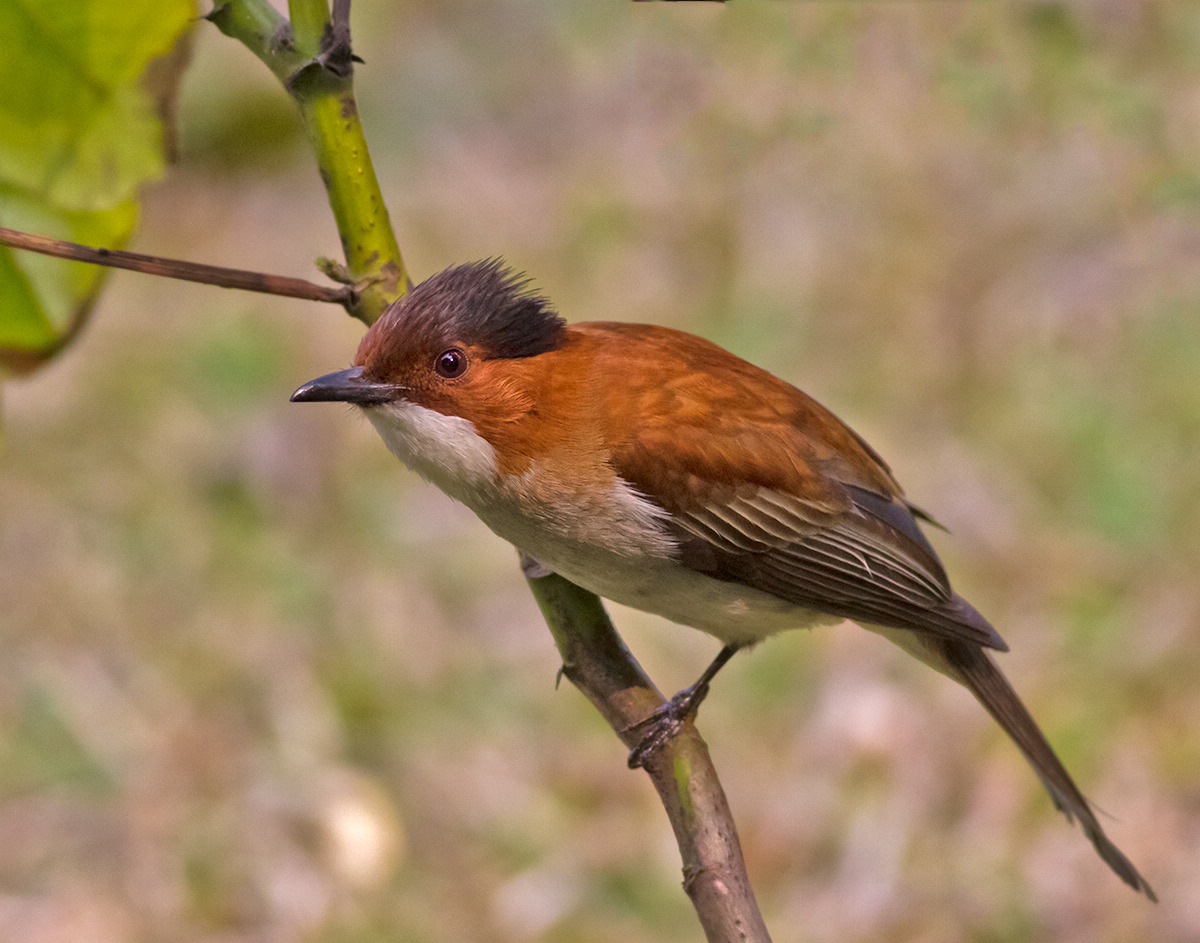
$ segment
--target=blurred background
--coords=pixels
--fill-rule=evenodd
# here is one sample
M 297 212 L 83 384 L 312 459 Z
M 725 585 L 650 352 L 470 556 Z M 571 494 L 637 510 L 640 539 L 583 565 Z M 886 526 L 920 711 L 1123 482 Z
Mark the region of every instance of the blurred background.
M 887 457 L 910 495 L 952 531 L 931 534 L 959 590 L 989 616 L 1013 648 L 1001 663 L 1121 845 L 1160 893 L 1156 908 L 1123 887 L 1056 811 L 1023 760 L 966 692 L 853 625 L 780 637 L 735 660 L 718 682 L 700 720 L 730 798 L 763 912 L 776 941 L 1183 941 L 1200 937 L 1200 7 L 1195 2 L 570 4 L 539 0 L 359 0 L 353 9 L 360 109 L 406 258 L 417 280 L 450 264 L 499 254 L 531 274 L 568 319 L 649 320 L 695 331 L 778 373 L 830 406 Z M 556 653 L 507 544 L 392 459 L 364 420 L 340 406 L 290 406 L 296 385 L 349 363 L 363 328 L 338 309 L 115 273 L 83 339 L 44 372 L 6 386 L 0 488 L 0 939 L 43 941 L 689 941 L 699 939 L 669 827 L 645 776 L 626 770 L 622 745 L 568 683 L 555 689 Z M 302 276 L 339 244 L 301 128 L 273 77 L 243 49 L 201 22 L 179 109 L 179 162 L 149 194 L 135 250 Z M 711 638 L 614 606 L 617 627 L 665 692 L 688 684 L 718 649 Z

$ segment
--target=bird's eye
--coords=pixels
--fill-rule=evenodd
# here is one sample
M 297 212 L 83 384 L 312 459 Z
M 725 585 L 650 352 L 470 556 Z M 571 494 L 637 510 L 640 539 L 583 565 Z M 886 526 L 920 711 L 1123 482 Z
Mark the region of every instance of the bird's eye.
M 458 348 L 451 348 L 438 355 L 435 364 L 435 369 L 438 375 L 447 379 L 452 379 L 462 376 L 467 369 L 468 361 L 464 352 Z

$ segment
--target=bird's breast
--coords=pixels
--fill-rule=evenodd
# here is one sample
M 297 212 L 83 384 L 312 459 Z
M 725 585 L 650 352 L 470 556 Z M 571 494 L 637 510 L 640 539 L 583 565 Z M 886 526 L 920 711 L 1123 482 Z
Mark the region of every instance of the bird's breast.
M 390 450 L 407 466 L 471 509 L 495 532 L 527 552 L 541 551 L 558 558 L 600 550 L 632 558 L 673 556 L 677 545 L 665 530 L 669 514 L 615 475 L 600 457 L 578 443 L 565 443 L 536 457 L 525 455 L 520 462 L 505 461 L 471 421 L 405 401 L 365 410 L 369 418 Z M 505 470 L 516 466 L 519 473 Z
M 589 559 L 597 555 L 609 554 L 628 559 L 673 558 L 678 546 L 667 530 L 668 512 L 634 490 L 630 485 L 613 475 L 598 480 L 572 480 L 552 472 L 535 459 L 523 474 L 502 476 L 495 499 L 474 510 L 500 535 L 548 564 L 548 557 Z

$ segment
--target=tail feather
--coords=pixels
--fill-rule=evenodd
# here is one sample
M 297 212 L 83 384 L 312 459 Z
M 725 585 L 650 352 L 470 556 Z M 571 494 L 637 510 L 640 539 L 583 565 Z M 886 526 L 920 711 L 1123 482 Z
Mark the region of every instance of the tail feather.
M 1105 834 L 1090 806 L 1005 677 L 984 650 L 976 645 L 937 638 L 922 639 L 928 652 L 943 663 L 937 666 L 969 689 L 1018 746 L 1045 786 L 1056 806 L 1070 820 L 1077 820 L 1099 855 L 1120 878 L 1152 901 L 1157 901 L 1156 895 L 1132 863 Z

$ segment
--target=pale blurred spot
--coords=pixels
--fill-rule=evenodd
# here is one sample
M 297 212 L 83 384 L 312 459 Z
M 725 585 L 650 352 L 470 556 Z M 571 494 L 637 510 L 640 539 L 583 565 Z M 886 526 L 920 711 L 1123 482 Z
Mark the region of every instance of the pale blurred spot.
M 319 788 L 317 819 L 323 856 L 328 866 L 339 879 L 353 890 L 366 891 L 381 887 L 392 875 L 406 854 L 406 834 L 396 808 L 384 788 L 374 779 L 358 771 L 341 770 L 326 774 Z

